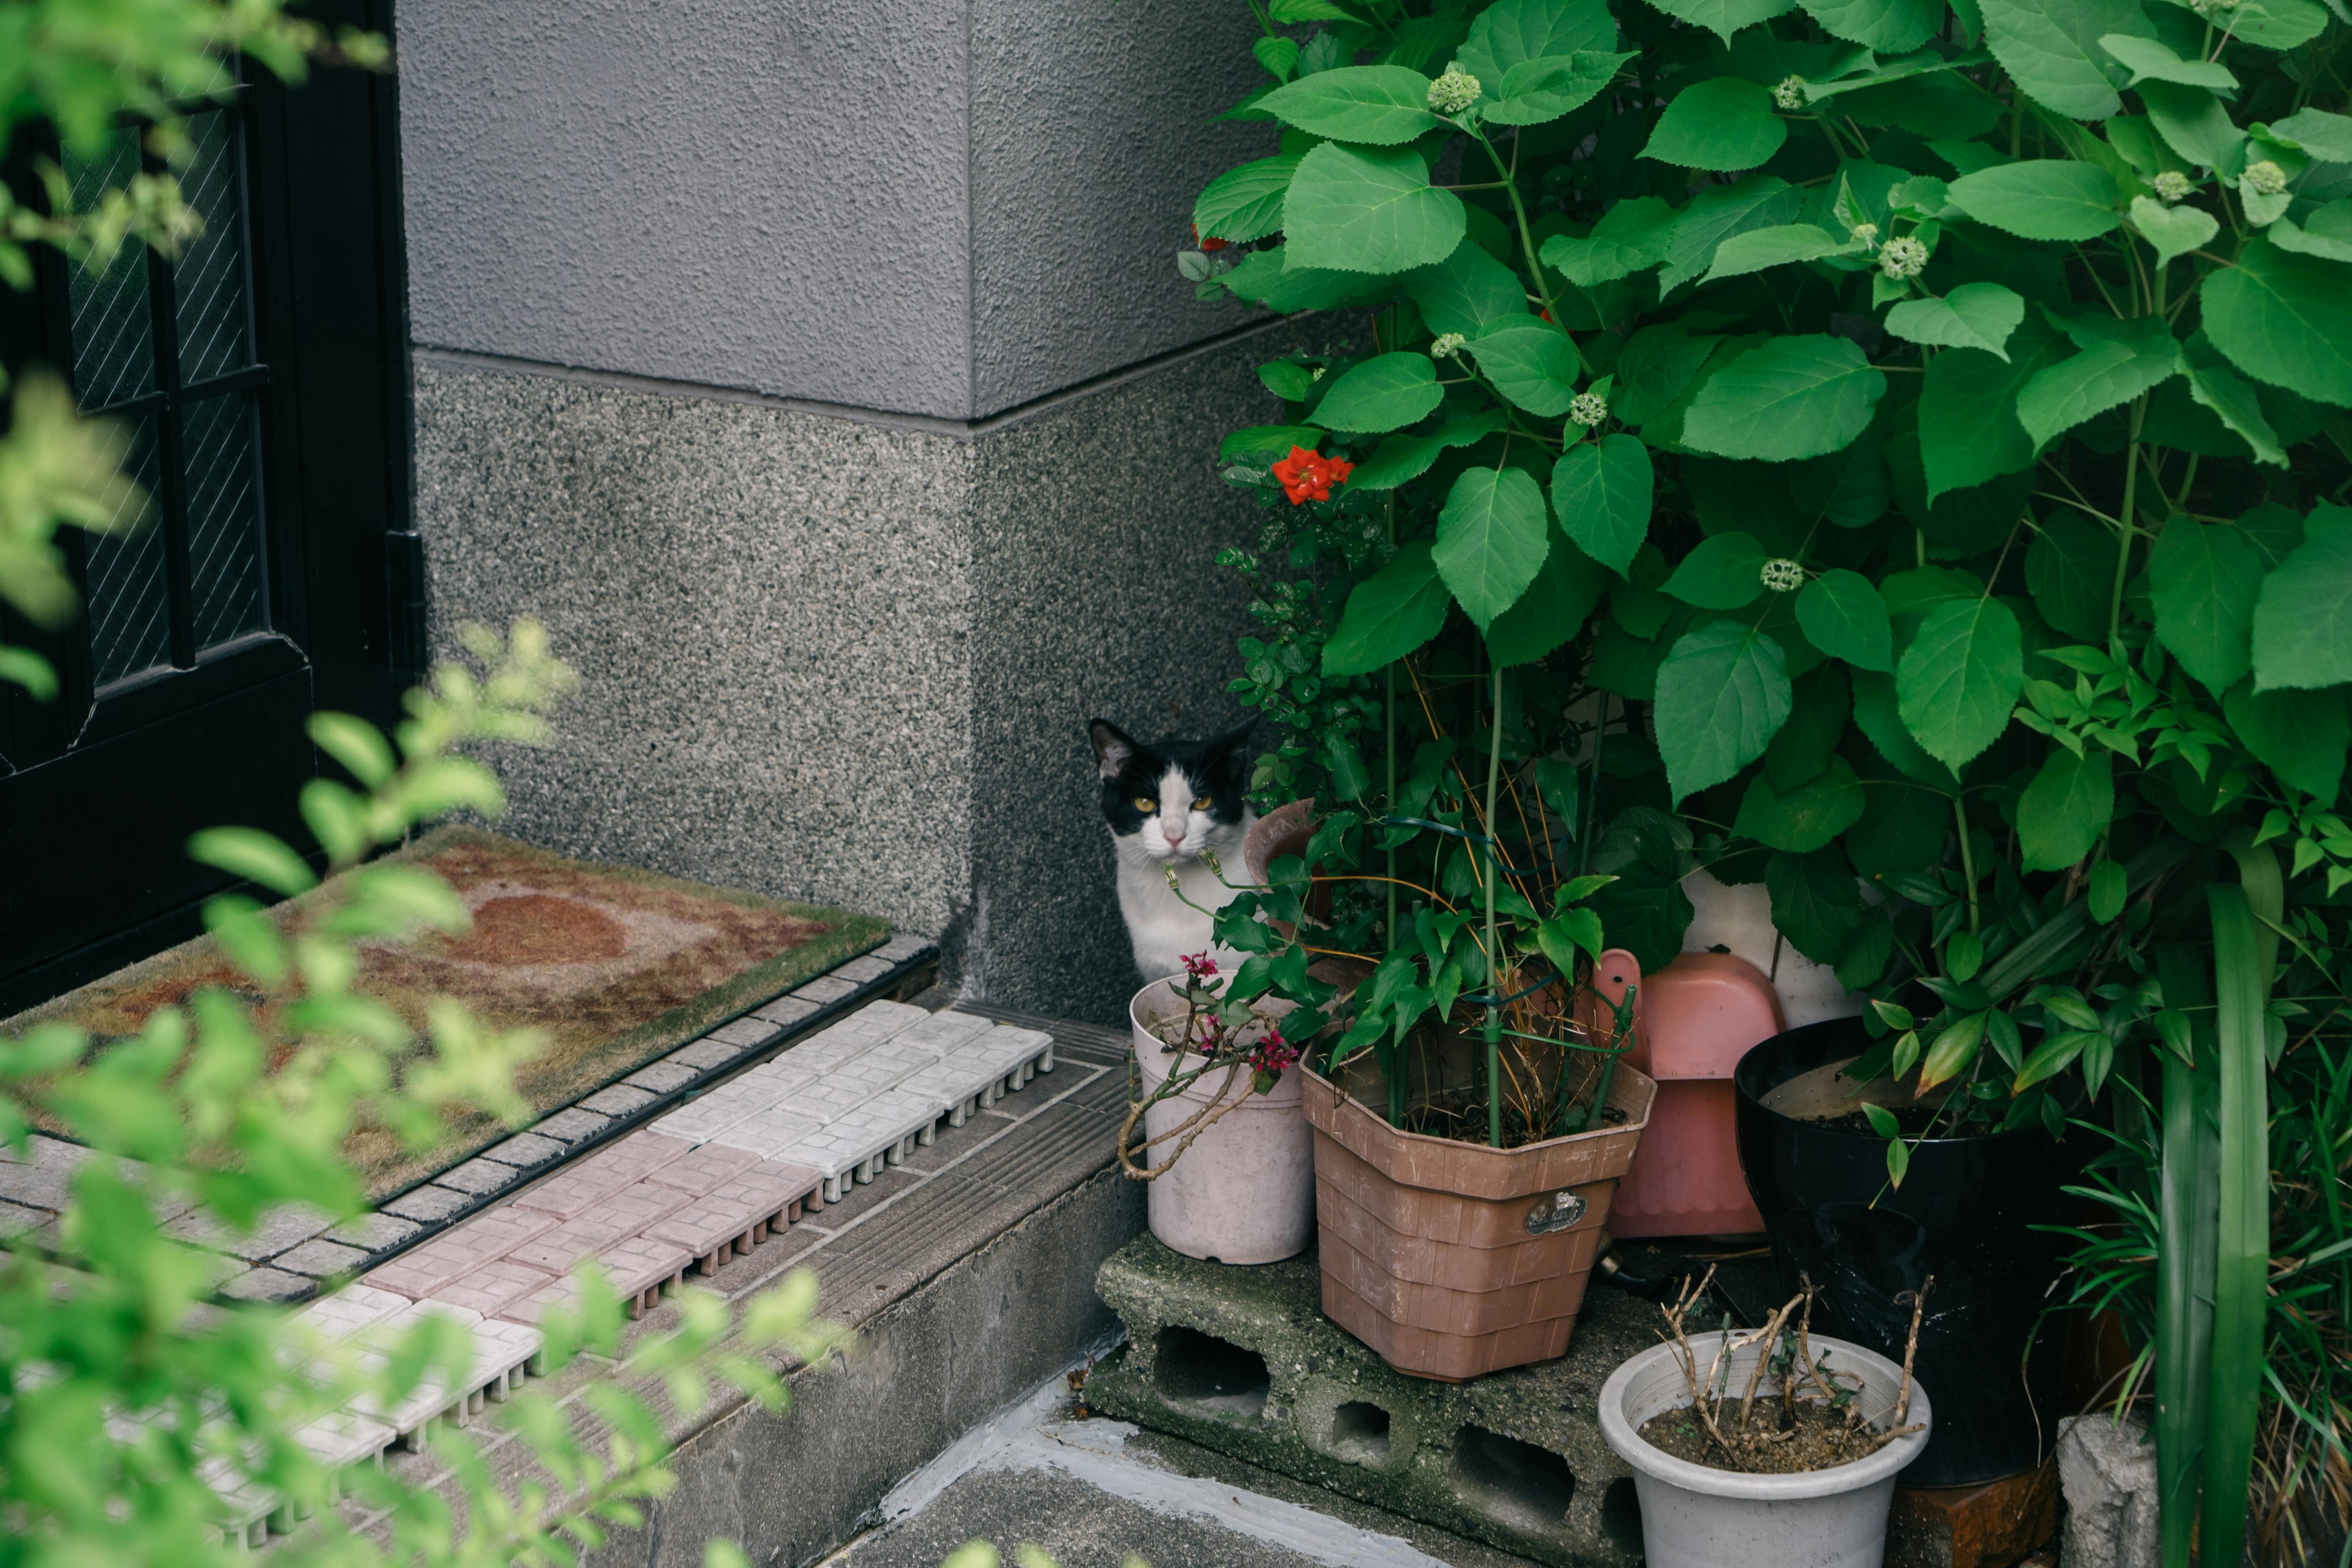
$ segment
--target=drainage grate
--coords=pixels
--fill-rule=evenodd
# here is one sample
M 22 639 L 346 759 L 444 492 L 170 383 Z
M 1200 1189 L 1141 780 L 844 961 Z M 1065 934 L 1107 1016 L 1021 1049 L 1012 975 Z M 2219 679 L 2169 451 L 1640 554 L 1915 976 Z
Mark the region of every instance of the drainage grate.
M 1172 1402 L 1206 1411 L 1256 1419 L 1264 1415 L 1271 1382 L 1264 1356 L 1244 1347 L 1184 1326 L 1172 1325 L 1160 1331 L 1152 1378 L 1160 1394 Z
M 1538 1537 L 1558 1538 L 1566 1532 L 1568 1510 L 1576 1484 L 1566 1460 L 1557 1453 L 1483 1427 L 1465 1425 L 1455 1435 L 1451 1472 L 1465 1501 L 1505 1526 Z

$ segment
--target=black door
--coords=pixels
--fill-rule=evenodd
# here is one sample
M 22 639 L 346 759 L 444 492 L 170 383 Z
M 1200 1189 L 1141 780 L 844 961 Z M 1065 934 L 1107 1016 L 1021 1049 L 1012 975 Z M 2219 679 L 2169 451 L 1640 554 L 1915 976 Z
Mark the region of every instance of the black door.
M 307 713 L 329 706 L 386 721 L 414 658 L 407 522 L 406 388 L 392 78 L 329 68 L 290 90 L 257 70 L 235 100 L 192 114 L 183 185 L 205 230 L 173 259 L 131 245 L 101 273 L 46 253 L 36 292 L 0 296 L 0 345 L 12 374 L 39 363 L 69 376 L 81 408 L 121 421 L 132 437 L 131 470 L 152 498 L 146 525 L 131 533 L 63 536 L 86 595 L 83 618 L 60 636 L 44 637 L 15 621 L 4 636 L 47 653 L 63 688 L 51 702 L 0 687 L 0 1016 L 195 932 L 199 903 L 227 880 L 185 858 L 188 834 L 212 823 L 254 823 L 303 844 L 295 798 L 318 763 L 301 730 Z M 96 159 L 61 161 L 80 196 L 128 179 L 146 154 L 129 127 Z M 388 0 L 311 7 L 328 22 L 388 26 Z

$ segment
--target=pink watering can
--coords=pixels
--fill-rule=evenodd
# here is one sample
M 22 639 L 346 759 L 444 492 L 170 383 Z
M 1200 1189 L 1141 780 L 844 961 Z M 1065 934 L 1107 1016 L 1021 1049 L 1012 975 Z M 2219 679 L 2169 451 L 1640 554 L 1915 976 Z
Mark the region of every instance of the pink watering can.
M 1607 1228 L 1617 1237 L 1759 1233 L 1764 1224 L 1749 1195 L 1737 1152 L 1732 1076 L 1741 1056 L 1753 1046 L 1784 1030 L 1779 999 L 1768 978 L 1752 964 L 1728 953 L 1685 952 L 1646 982 L 1631 953 L 1613 949 L 1602 953 L 1592 973 L 1591 988 L 1612 1005 L 1622 1005 L 1626 988 L 1634 985 L 1634 1045 L 1623 1060 L 1658 1083 L 1649 1124 L 1611 1204 Z

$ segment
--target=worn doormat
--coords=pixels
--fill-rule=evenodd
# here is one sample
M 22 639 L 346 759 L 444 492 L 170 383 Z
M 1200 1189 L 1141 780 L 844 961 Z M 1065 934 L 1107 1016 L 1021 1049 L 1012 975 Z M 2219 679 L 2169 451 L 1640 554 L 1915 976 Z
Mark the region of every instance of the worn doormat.
M 442 827 L 394 857 L 423 866 L 450 882 L 473 913 L 473 930 L 459 940 L 435 936 L 409 945 L 366 944 L 360 987 L 421 1027 L 431 998 L 454 995 L 490 1027 L 541 1029 L 549 1044 L 518 1068 L 516 1088 L 537 1114 L 555 1110 L 887 939 L 886 921 L 831 909 L 790 903 L 629 868 L 578 861 L 473 828 Z M 205 936 L 112 974 L 0 1025 L 7 1032 L 59 1018 L 103 1037 L 136 1034 L 154 1008 L 182 1002 L 206 984 L 243 989 L 238 976 Z M 383 1196 L 468 1156 L 508 1132 L 487 1116 L 454 1122 L 447 1142 L 420 1157 L 380 1130 L 362 1130 L 351 1150 L 374 1196 Z

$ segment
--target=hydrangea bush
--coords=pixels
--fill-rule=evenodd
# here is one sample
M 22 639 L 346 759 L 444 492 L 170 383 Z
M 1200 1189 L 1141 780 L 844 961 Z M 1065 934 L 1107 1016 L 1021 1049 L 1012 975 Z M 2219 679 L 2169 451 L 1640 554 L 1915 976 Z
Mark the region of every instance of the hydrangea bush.
M 2342 0 L 1273 0 L 1257 9 L 1262 85 L 1223 114 L 1268 125 L 1270 150 L 1201 191 L 1181 268 L 1200 292 L 1313 317 L 1301 351 L 1260 368 L 1285 416 L 1225 441 L 1224 473 L 1266 508 L 1259 547 L 1227 554 L 1258 591 L 1238 689 L 1282 731 L 1255 783 L 1268 803 L 1313 795 L 1324 817 L 1313 854 L 1237 916 L 1328 900 L 1315 942 L 1379 964 L 1353 992 L 1307 984 L 1307 951 L 1274 939 L 1234 989 L 1272 988 L 1329 1011 L 1324 1061 L 1510 990 L 1604 939 L 1658 966 L 1677 952 L 1691 913 L 1676 885 L 1690 868 L 1766 888 L 1783 940 L 1869 996 L 1874 1070 L 1942 1093 L 1927 1128 L 1877 1111 L 1895 1184 L 1917 1138 L 2022 1127 L 2114 1141 L 2095 1182 L 2155 1246 L 2083 1256 L 2084 1299 L 2129 1306 L 2147 1338 L 2126 1396 L 2154 1387 L 2162 1436 L 2168 1562 L 2187 1562 L 2201 1489 L 2206 1560 L 2233 1561 L 2252 1508 L 2266 1551 L 2340 1539 L 2351 1478 L 2336 1397 L 2352 1301 L 2343 1129 L 2322 1134 L 2315 1183 L 2270 1189 L 2269 1126 L 2344 1076 L 2344 951 L 2352 837 L 2339 802 L 2352 722 L 2352 123 L 2339 57 L 2352 28 Z M 1557 909 L 1512 874 L 1566 856 L 1617 882 L 1541 878 Z M 1303 494 L 1273 468 L 1347 474 Z M 1454 759 L 1488 754 L 1502 801 Z

